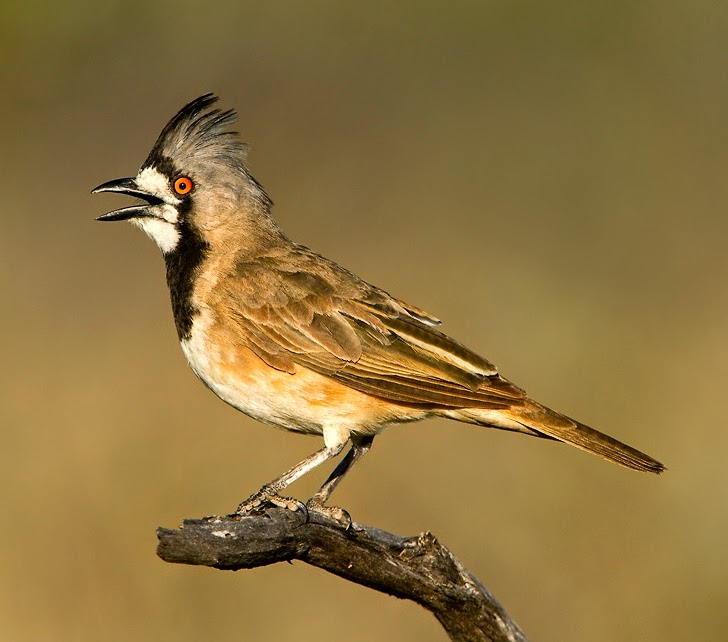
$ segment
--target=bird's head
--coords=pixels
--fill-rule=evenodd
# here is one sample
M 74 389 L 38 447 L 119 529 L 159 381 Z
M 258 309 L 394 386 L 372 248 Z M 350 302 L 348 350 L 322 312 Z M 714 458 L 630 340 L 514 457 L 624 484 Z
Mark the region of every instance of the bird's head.
M 139 198 L 143 203 L 115 210 L 97 218 L 101 221 L 127 220 L 144 230 L 157 244 L 165 255 L 173 252 L 186 235 L 193 234 L 205 242 L 219 230 L 225 229 L 245 235 L 247 227 L 275 226 L 268 214 L 271 202 L 261 187 L 249 173 L 244 164 L 247 148 L 236 132 L 230 131 L 228 126 L 236 120 L 235 110 L 222 111 L 210 107 L 219 99 L 209 92 L 187 104 L 165 126 L 137 176 L 109 181 L 96 187 L 91 193 L 116 192 Z

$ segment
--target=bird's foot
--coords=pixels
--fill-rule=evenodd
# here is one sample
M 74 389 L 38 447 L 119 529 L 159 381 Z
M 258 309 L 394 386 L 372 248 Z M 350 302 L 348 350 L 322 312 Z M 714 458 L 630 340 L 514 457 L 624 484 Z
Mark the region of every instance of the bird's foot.
M 351 528 L 353 522 L 349 513 L 342 508 L 325 506 L 323 502 L 314 496 L 307 501 L 305 506 L 308 511 L 318 512 L 332 519 L 348 530 Z
M 239 505 L 234 514 L 238 516 L 258 513 L 264 511 L 267 505 L 272 505 L 280 508 L 284 508 L 295 512 L 299 510 L 306 512 L 306 506 L 300 501 L 294 498 L 285 497 L 278 495 L 274 490 L 264 486 L 261 490 L 253 494 Z

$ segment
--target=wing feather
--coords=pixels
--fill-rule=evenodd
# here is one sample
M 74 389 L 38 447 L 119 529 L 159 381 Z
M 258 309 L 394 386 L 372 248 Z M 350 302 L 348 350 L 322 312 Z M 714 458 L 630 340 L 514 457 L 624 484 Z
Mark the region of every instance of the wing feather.
M 521 404 L 526 396 L 522 390 L 499 376 L 494 365 L 435 328 L 441 322 L 422 310 L 392 297 L 385 292 L 366 283 L 346 270 L 300 246 L 238 264 L 234 277 L 225 280 L 226 293 L 222 298 L 230 307 L 228 318 L 234 318 L 238 337 L 269 366 L 292 373 L 298 366 L 311 369 L 360 391 L 396 402 L 432 408 L 503 408 Z

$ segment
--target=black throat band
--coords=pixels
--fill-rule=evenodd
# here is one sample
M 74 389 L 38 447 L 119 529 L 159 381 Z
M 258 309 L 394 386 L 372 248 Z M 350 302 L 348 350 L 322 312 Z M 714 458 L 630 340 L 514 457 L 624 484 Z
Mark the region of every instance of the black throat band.
M 187 339 L 190 335 L 194 316 L 197 311 L 193 304 L 192 298 L 194 287 L 194 283 L 203 261 L 207 253 L 208 246 L 197 231 L 182 217 L 179 227 L 180 236 L 177 246 L 170 252 L 165 254 L 166 272 L 167 283 L 169 288 L 175 324 L 180 341 Z

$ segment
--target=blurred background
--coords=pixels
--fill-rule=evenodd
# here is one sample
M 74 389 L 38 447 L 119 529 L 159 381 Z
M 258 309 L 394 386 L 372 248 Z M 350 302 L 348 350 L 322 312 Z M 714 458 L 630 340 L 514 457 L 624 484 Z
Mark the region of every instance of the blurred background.
M 728 137 L 728 4 L 704 1 L 368 3 L 340 2 L 50 2 L 0 3 L 0 113 L 2 117 L 0 270 L 2 347 L 0 482 L 0 639 L 12 641 L 283 640 L 446 640 L 436 621 L 421 608 L 345 582 L 299 563 L 236 573 L 164 564 L 155 556 L 156 526 L 176 527 L 183 518 L 229 512 L 247 495 L 321 445 L 318 440 L 276 431 L 224 406 L 188 370 L 174 331 L 161 255 L 153 243 L 129 225 L 100 225 L 93 218 L 128 201 L 88 193 L 95 184 L 135 173 L 168 118 L 193 97 L 210 90 L 240 112 L 239 130 L 252 147 L 249 166 L 276 202 L 275 215 L 289 235 L 445 321 L 445 330 L 489 358 L 534 397 L 642 449 L 668 464 L 662 477 L 640 475 L 551 442 L 437 420 L 388 430 L 333 497 L 358 520 L 406 536 L 430 529 L 490 588 L 533 641 L 722 640 L 728 627 L 728 490 L 725 388 L 728 377 L 728 262 L 726 258 Z M 300 498 L 308 497 L 329 472 L 320 470 L 290 488 Z

